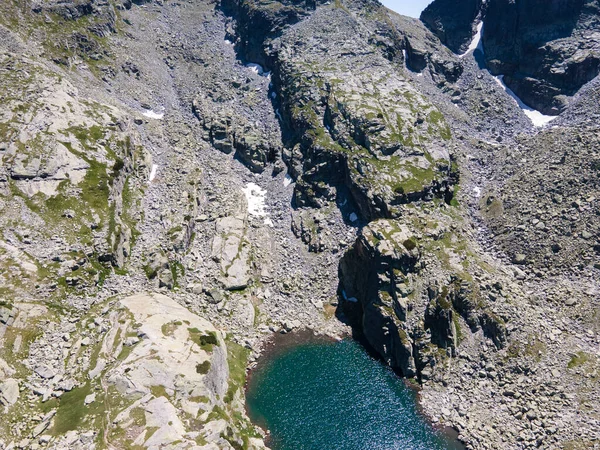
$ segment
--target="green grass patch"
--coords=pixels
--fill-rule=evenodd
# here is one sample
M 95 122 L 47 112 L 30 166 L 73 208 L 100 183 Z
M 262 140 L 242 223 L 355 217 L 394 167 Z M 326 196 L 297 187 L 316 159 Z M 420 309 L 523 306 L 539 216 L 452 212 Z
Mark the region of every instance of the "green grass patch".
M 122 349 L 117 358 L 119 361 L 123 361 L 127 359 L 132 352 L 135 346 L 125 346 L 125 344 L 122 348 Z
M 170 398 L 166 391 L 165 387 L 161 385 L 150 386 L 150 390 L 153 396 L 157 398 L 162 397 Z
M 130 410 L 129 415 L 130 418 L 133 419 L 135 425 L 140 426 L 144 426 L 146 423 L 146 416 L 144 408 L 136 407 Z
M 196 365 L 196 371 L 197 373 L 205 375 L 206 374 L 209 372 L 211 366 L 210 361 L 205 361 Z
M 171 336 L 175 332 L 178 327 L 182 325 L 182 321 L 173 321 L 162 325 L 161 328 L 163 335 L 167 336 Z
M 219 343 L 216 333 L 211 331 L 206 334 L 202 334 L 200 330 L 196 328 L 187 328 L 190 335 L 190 339 L 199 346 L 203 350 L 208 352 L 212 352 L 213 346 L 217 345 L 218 347 Z
M 88 406 L 84 404 L 85 397 L 93 393 L 89 382 L 83 386 L 75 388 L 69 392 L 64 393 L 59 400 L 59 406 L 54 421 L 54 427 L 51 433 L 57 436 L 64 435 L 66 432 L 77 429 L 85 417 L 90 412 Z
M 230 340 L 226 342 L 227 348 L 229 372 L 230 372 L 228 389 L 224 399 L 225 403 L 230 403 L 233 399 L 237 391 L 244 386 L 246 378 L 246 370 L 248 358 L 250 354 L 250 350 Z
M 570 360 L 566 366 L 570 369 L 575 368 L 581 366 L 590 361 L 591 361 L 591 355 L 588 354 L 582 351 L 580 351 L 570 357 L 572 358 Z

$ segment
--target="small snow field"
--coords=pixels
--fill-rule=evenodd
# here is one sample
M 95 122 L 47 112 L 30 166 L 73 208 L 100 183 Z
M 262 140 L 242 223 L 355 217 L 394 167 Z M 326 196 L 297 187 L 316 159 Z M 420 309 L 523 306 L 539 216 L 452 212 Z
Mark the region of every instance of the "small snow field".
M 266 210 L 266 205 L 265 203 L 267 191 L 254 183 L 248 183 L 244 189 L 241 189 L 245 195 L 248 206 L 248 214 L 253 217 L 264 218 L 264 224 L 273 227 L 274 225 L 272 221 L 269 217 L 269 214 Z
M 160 120 L 164 118 L 164 112 L 159 113 L 152 110 L 146 110 L 141 114 L 145 117 L 157 120 Z
M 479 48 L 483 53 L 482 40 L 482 38 L 483 22 L 480 22 L 477 27 L 477 31 L 470 44 L 467 50 L 467 51 L 462 54 L 459 55 L 460 59 L 464 57 L 471 52 L 472 52 Z
M 269 77 L 270 76 L 270 72 L 265 72 L 262 66 L 256 63 L 247 63 L 245 66 L 255 73 L 261 76 Z
M 292 177 L 288 174 L 286 174 L 283 180 L 283 186 L 286 187 L 292 184 L 293 182 L 293 181 Z
M 545 115 L 538 111 L 530 107 L 523 103 L 521 99 L 504 83 L 503 78 L 503 74 L 499 76 L 495 76 L 494 78 L 499 85 L 514 99 L 519 107 L 531 121 L 535 127 L 543 127 L 549 123 L 553 120 L 557 118 L 557 116 L 553 116 Z
M 158 165 L 154 164 L 153 164 L 151 168 L 151 171 L 149 175 L 149 183 L 151 183 L 155 178 L 157 173 L 158 167 Z
M 538 111 L 524 104 L 520 98 L 503 82 L 503 74 L 499 76 L 494 76 L 494 78 L 499 85 L 514 99 L 525 114 L 536 127 L 543 127 L 556 118 L 556 116 L 551 116 L 545 115 Z M 472 52 L 478 49 L 484 54 L 482 37 L 483 31 L 483 22 L 480 22 L 477 27 L 477 31 L 472 40 L 466 52 L 459 55 L 459 58 L 463 58 Z

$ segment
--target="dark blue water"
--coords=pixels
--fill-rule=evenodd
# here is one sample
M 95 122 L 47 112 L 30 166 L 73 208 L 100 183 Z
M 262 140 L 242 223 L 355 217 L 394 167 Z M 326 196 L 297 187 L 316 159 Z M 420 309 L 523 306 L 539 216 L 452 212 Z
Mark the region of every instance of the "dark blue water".
M 359 344 L 351 340 L 338 342 L 325 341 L 300 344 L 263 359 L 249 379 L 247 393 L 247 407 L 251 420 L 271 432 L 269 444 L 273 450 L 455 450 L 461 448 L 457 443 L 432 428 L 417 411 L 415 393 L 391 370 L 369 356 Z

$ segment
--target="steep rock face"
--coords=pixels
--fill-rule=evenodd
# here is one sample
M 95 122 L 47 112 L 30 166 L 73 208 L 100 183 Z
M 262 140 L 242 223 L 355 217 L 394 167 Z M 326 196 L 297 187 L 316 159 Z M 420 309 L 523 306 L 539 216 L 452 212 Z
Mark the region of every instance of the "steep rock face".
M 281 152 L 281 148 L 278 144 L 280 131 L 272 125 L 271 121 L 256 121 L 255 116 L 255 110 L 250 106 L 254 100 L 251 93 L 254 88 L 247 80 L 234 80 L 232 85 L 240 87 L 245 84 L 245 90 L 249 91 L 248 95 L 240 95 L 241 105 L 234 109 L 230 103 L 225 101 L 221 93 L 208 92 L 197 95 L 193 102 L 193 110 L 207 133 L 206 139 L 216 148 L 227 154 L 234 153 L 252 172 L 259 173 L 265 170 L 267 164 L 272 163 Z
M 264 46 L 282 33 L 285 28 L 298 22 L 315 10 L 318 3 L 325 3 L 324 1 L 306 0 L 261 1 L 253 0 L 224 0 L 221 7 L 228 14 L 236 18 L 236 25 L 235 36 L 239 38 L 238 44 L 241 55 L 248 60 L 258 63 L 264 66 L 269 66 L 269 60 L 264 50 Z
M 554 1 L 526 0 L 515 2 L 504 0 L 491 0 L 488 6 L 484 22 L 483 39 L 486 60 L 491 73 L 504 74 L 506 83 L 527 104 L 547 114 L 557 114 L 563 110 L 568 102 L 565 96 L 572 96 L 581 86 L 597 76 L 600 70 L 600 24 L 598 20 L 599 4 L 591 0 Z
M 342 258 L 339 265 L 341 304 L 341 312 L 366 339 L 387 364 L 401 372 L 404 376 L 428 379 L 446 356 L 458 355 L 459 334 L 480 332 L 492 341 L 499 350 L 506 345 L 507 333 L 504 321 L 490 309 L 479 293 L 478 283 L 462 279 L 460 275 L 447 272 L 443 268 L 424 270 L 427 265 L 421 254 L 430 250 L 435 240 L 416 231 L 414 225 L 407 221 L 376 220 L 365 227 L 354 245 Z
M 386 221 L 377 221 L 370 225 L 340 262 L 340 285 L 344 302 L 344 312 L 356 322 L 370 344 L 392 368 L 398 369 L 408 378 L 416 375 L 412 341 L 405 323 L 408 307 L 407 298 L 413 276 L 418 270 L 419 252 L 408 231 L 397 228 L 393 223 Z
M 336 187 L 345 186 L 351 193 L 361 215 L 367 219 L 395 216 L 394 205 L 436 196 L 449 199 L 457 176 L 451 169 L 449 146 L 451 135 L 442 114 L 413 87 L 398 69 L 383 36 L 396 40 L 407 49 L 407 59 L 417 61 L 419 56 L 424 63 L 415 63 L 419 71 L 431 65 L 431 70 L 453 78 L 461 68 L 448 51 L 434 51 L 402 35 L 401 24 L 409 31 L 423 27 L 415 23 L 398 21 L 386 29 L 377 22 L 363 20 L 344 8 L 331 5 L 303 10 L 302 21 L 295 15 L 284 24 L 276 14 L 259 11 L 288 11 L 291 6 L 277 2 L 261 4 L 244 1 L 226 5 L 226 9 L 234 14 L 240 49 L 245 58 L 254 57 L 272 70 L 276 107 L 281 117 L 287 149 L 283 153 L 291 174 L 296 176 L 295 204 L 300 207 L 320 207 L 336 198 Z M 359 13 L 376 17 L 387 13 L 372 2 L 358 2 L 354 7 L 364 7 Z M 249 53 L 243 53 L 249 42 L 263 41 L 264 55 L 257 54 L 255 49 Z M 373 48 L 375 39 L 381 46 Z
M 480 0 L 469 0 L 458 2 L 451 0 L 438 0 L 431 3 L 421 14 L 420 19 L 440 40 L 444 44 L 455 53 L 460 54 L 464 53 L 467 49 L 475 32 L 474 24 L 481 12 L 484 1 Z
M 599 4 L 593 0 L 548 1 L 536 0 L 498 0 L 461 2 L 459 6 L 444 0 L 436 0 L 423 12 L 421 19 L 450 49 L 457 53 L 465 51 L 475 31 L 475 24 L 483 19 L 483 44 L 486 65 L 493 75 L 504 75 L 504 82 L 529 106 L 545 114 L 556 115 L 565 109 L 573 95 L 585 84 L 597 76 L 600 71 Z

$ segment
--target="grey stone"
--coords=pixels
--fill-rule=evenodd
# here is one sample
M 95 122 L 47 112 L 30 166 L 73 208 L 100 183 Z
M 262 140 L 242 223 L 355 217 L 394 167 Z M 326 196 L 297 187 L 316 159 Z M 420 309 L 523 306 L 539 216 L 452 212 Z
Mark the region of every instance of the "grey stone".
M 3 400 L 10 405 L 12 405 L 16 403 L 19 397 L 19 384 L 17 379 L 10 378 L 0 383 L 0 394 Z

